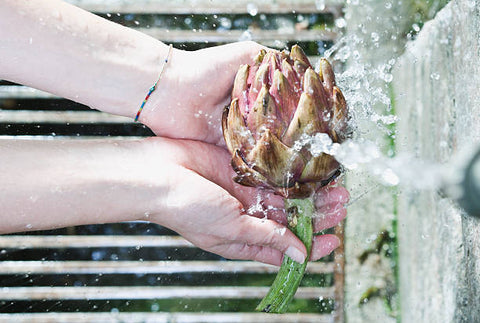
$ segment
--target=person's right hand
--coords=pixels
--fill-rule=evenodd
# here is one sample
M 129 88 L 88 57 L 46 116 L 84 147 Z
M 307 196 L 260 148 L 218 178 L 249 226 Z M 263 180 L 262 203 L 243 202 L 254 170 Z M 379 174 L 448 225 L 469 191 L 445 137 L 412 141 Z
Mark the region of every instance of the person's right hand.
M 298 261 L 305 259 L 306 251 L 304 244 L 286 227 L 286 219 L 283 209 L 283 202 L 280 196 L 267 193 L 254 188 L 241 186 L 232 180 L 234 173 L 230 165 L 230 155 L 223 149 L 214 145 L 194 141 L 151 138 L 145 141 L 145 145 L 154 145 L 160 153 L 163 164 L 166 157 L 172 168 L 169 189 L 161 204 L 161 209 L 151 215 L 149 219 L 175 231 L 200 248 L 231 259 L 249 259 L 280 266 L 284 253 Z M 319 192 L 316 199 L 318 214 L 314 222 L 314 230 L 317 232 L 336 225 L 346 216 L 344 205 L 348 200 L 348 193 L 343 187 L 328 187 Z M 314 236 L 310 259 L 315 260 L 327 255 L 339 245 L 339 239 L 333 235 Z
M 173 50 L 157 89 L 149 100 L 140 116 L 140 121 L 145 124 L 158 135 L 163 137 L 198 140 L 210 143 L 224 145 L 221 127 L 221 118 L 224 107 L 229 104 L 235 76 L 241 64 L 252 64 L 254 58 L 264 46 L 251 41 L 240 42 L 193 51 Z

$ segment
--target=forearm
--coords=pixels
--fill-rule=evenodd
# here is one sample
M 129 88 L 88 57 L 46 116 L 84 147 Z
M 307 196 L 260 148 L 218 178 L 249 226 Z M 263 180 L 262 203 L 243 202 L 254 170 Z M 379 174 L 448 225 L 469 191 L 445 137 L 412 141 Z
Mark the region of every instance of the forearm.
M 0 233 L 45 229 L 76 225 L 115 222 L 134 220 L 150 220 L 148 215 L 158 213 L 162 208 L 169 189 L 168 174 L 172 172 L 171 163 L 164 160 L 162 155 L 167 153 L 160 146 L 151 144 L 147 141 L 127 141 L 115 142 L 84 140 L 72 141 L 0 140 Z
M 35 87 L 107 112 L 130 117 L 134 117 L 146 93 L 158 76 L 162 63 L 168 52 L 168 46 L 144 34 L 108 21 L 69 4 L 55 0 L 44 1 L 38 0 L 2 0 L 0 6 L 0 78 Z

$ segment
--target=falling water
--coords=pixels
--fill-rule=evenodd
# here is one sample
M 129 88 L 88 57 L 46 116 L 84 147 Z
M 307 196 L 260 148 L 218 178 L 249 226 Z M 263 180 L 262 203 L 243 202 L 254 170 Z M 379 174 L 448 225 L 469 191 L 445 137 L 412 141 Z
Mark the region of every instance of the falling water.
M 395 186 L 400 185 L 409 189 L 434 190 L 439 189 L 445 179 L 442 175 L 446 173 L 446 166 L 438 163 L 417 158 L 411 153 L 396 154 L 394 145 L 395 139 L 395 124 L 398 120 L 392 108 L 390 96 L 388 92 L 388 84 L 393 81 L 392 69 L 396 61 L 395 56 L 375 66 L 364 61 L 359 47 L 364 46 L 363 40 L 354 34 L 343 37 L 324 54 L 329 60 L 342 63 L 345 70 L 336 72 L 337 84 L 342 90 L 346 98 L 351 118 L 350 127 L 355 130 L 352 138 L 340 144 L 334 142 L 325 134 L 318 134 L 310 138 L 304 138 L 300 145 L 307 145 L 313 155 L 317 156 L 321 153 L 326 153 L 334 156 L 343 166 L 347 173 L 354 170 L 361 173 L 365 173 L 379 185 L 388 186 Z M 362 129 L 374 129 L 379 135 L 379 139 L 373 139 Z M 371 33 L 371 41 L 376 45 L 379 41 L 378 33 Z M 382 109 L 374 108 L 381 105 Z M 380 114 L 377 110 L 384 110 Z

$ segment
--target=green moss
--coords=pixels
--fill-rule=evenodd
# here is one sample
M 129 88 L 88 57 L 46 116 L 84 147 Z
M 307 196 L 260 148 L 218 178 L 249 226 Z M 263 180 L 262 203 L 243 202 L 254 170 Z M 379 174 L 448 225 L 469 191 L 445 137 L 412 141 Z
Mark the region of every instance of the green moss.
M 398 294 L 399 288 L 399 262 L 398 239 L 398 192 L 397 188 L 392 188 L 393 206 L 393 218 L 391 224 L 391 232 L 392 234 L 390 246 L 391 252 L 390 258 L 394 279 L 394 292 L 386 298 L 388 302 L 387 307 L 391 313 L 396 313 L 397 322 L 401 322 L 400 299 Z M 396 145 L 395 138 L 397 125 L 394 123 L 388 126 L 391 133 L 389 137 L 389 146 L 394 156 L 396 153 Z M 391 103 L 391 113 L 395 115 L 397 110 L 394 88 L 392 82 L 389 85 L 389 95 Z
M 406 30 L 404 33 L 411 36 L 417 33 L 419 29 L 424 25 L 424 23 L 434 18 L 437 12 L 443 8 L 450 0 L 410 0 L 406 1 L 404 5 L 409 7 L 410 9 L 411 24 L 409 30 Z M 414 25 L 418 26 L 417 30 L 413 29 Z

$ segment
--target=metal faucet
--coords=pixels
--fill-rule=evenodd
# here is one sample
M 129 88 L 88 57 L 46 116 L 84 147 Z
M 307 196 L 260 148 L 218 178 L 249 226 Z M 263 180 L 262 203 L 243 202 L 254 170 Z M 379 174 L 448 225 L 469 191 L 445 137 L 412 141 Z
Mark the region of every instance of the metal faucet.
M 474 154 L 470 161 L 466 165 L 463 181 L 461 183 L 461 187 L 463 192 L 462 196 L 458 200 L 458 202 L 463 209 L 473 216 L 480 217 L 480 147 Z
M 442 187 L 441 192 L 458 203 L 469 215 L 480 218 L 480 145 L 475 146 L 470 146 L 459 153 L 449 167 L 451 171 L 445 176 Z

